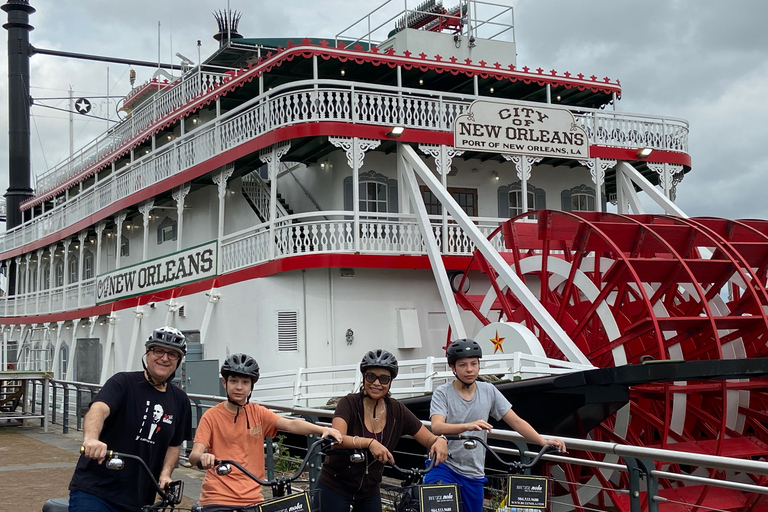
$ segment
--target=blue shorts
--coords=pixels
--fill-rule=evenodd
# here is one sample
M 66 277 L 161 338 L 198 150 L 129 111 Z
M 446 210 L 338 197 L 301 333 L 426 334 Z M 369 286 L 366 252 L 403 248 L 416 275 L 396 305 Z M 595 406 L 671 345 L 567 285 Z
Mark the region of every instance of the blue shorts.
M 461 512 L 482 512 L 484 493 L 484 483 L 488 480 L 485 478 L 469 478 L 453 470 L 447 465 L 443 463 L 436 466 L 425 475 L 424 482 L 428 484 L 442 483 L 447 484 L 457 484 L 459 489 L 460 507 Z

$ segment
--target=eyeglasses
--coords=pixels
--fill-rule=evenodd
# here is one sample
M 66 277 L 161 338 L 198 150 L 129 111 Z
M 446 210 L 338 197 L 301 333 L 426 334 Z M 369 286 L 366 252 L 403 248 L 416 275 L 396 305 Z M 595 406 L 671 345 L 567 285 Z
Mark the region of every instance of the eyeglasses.
M 378 376 L 370 371 L 365 374 L 365 380 L 369 383 L 374 383 L 377 379 L 382 385 L 386 385 L 390 383 L 392 379 L 391 376 L 384 374 Z
M 171 361 L 176 361 L 180 359 L 180 355 L 179 352 L 172 350 L 165 350 L 159 347 L 152 347 L 150 350 L 154 356 L 160 359 L 166 354 Z

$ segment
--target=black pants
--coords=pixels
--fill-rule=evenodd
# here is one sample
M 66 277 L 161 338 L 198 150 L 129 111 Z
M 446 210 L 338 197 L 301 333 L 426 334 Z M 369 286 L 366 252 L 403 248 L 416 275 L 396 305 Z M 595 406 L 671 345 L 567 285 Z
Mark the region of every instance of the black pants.
M 318 481 L 318 488 L 321 492 L 321 507 L 324 512 L 382 512 L 380 491 L 378 491 L 373 495 L 365 498 L 351 499 L 331 489 Z

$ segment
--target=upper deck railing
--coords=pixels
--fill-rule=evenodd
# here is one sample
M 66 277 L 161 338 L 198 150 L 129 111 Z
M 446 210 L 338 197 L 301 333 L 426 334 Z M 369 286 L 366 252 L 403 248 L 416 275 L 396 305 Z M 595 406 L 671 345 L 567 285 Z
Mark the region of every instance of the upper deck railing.
M 202 71 L 197 71 L 184 74 L 173 87 L 155 95 L 133 111 L 130 117 L 104 133 L 63 161 L 51 169 L 37 177 L 35 190 L 37 195 L 45 194 L 66 183 L 86 169 L 101 162 L 107 162 L 119 152 L 125 149 L 126 144 L 134 138 L 142 134 L 159 119 L 196 98 L 203 92 L 222 83 L 225 74 Z
M 0 236 L 0 255 L 60 231 L 95 214 L 103 208 L 229 150 L 278 128 L 309 122 L 330 121 L 377 125 L 401 125 L 405 127 L 452 132 L 455 118 L 466 111 L 476 97 L 403 88 L 399 89 L 333 80 L 308 80 L 284 85 L 250 100 L 212 122 L 206 123 L 154 152 L 144 155 L 90 188 L 41 215 Z M 669 151 L 686 152 L 688 145 L 688 123 L 682 119 L 580 108 L 574 114 L 578 123 L 587 130 L 592 144 L 633 149 L 640 146 Z

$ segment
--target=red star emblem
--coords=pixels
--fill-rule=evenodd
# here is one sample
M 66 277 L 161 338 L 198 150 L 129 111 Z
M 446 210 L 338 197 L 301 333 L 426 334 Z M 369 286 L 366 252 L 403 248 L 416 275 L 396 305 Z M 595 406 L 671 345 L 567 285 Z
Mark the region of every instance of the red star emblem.
M 496 333 L 495 338 L 490 339 L 494 347 L 494 355 L 497 351 L 501 351 L 503 354 L 503 349 L 502 344 L 505 339 L 504 337 L 499 337 L 498 332 L 497 330 Z

